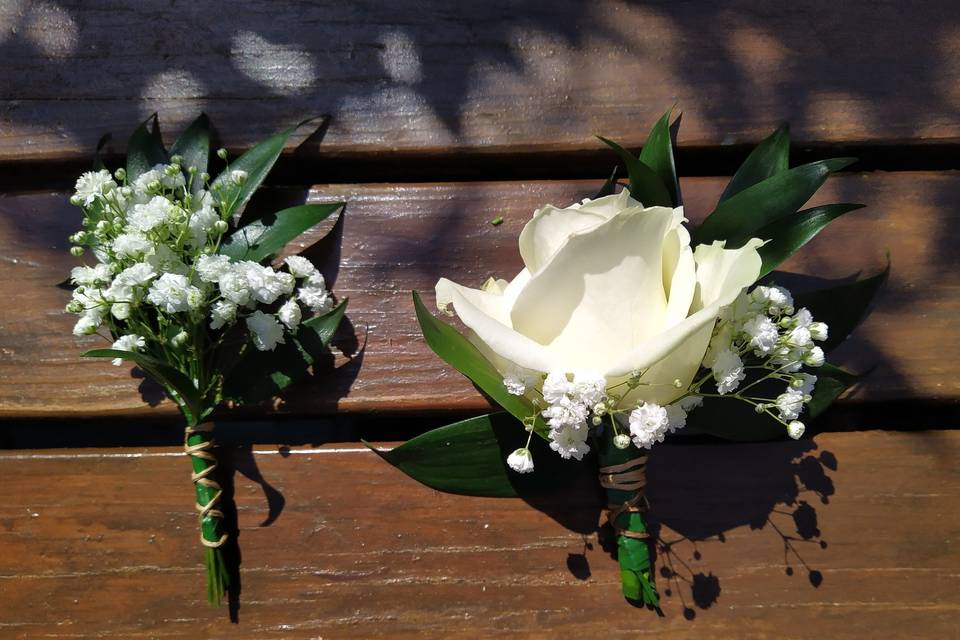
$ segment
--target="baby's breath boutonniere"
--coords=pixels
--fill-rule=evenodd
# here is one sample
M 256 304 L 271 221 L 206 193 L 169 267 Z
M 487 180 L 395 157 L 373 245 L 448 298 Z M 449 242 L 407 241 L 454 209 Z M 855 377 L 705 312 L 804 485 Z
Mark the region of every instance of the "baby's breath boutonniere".
M 789 168 L 789 137 L 785 126 L 760 143 L 734 175 L 715 208 L 693 229 L 686 218 L 675 167 L 669 112 L 656 123 L 638 157 L 605 138 L 627 169 L 628 184 L 620 191 L 613 175 L 596 196 L 563 208 L 548 205 L 535 212 L 518 237 L 523 269 L 510 281 L 494 278 L 475 289 L 442 278 L 435 286 L 439 310 L 458 317 L 467 330 L 463 333 L 432 315 L 414 292 L 415 309 L 426 341 L 439 356 L 469 378 L 504 410 L 431 431 L 381 455 L 413 478 L 441 490 L 468 495 L 501 496 L 558 491 L 573 470 L 568 465 L 590 461 L 608 498 L 608 522 L 616 536 L 623 595 L 631 602 L 658 608 L 647 521 L 645 463 L 659 444 L 674 433 L 695 432 L 742 440 L 775 437 L 801 438 L 805 431 L 803 412 L 814 418 L 856 380 L 856 376 L 828 363 L 825 356 L 854 329 L 887 273 L 828 289 L 795 294 L 776 284 L 774 269 L 834 219 L 861 207 L 854 204 L 829 204 L 802 209 L 831 173 L 852 165 L 853 158 L 836 158 Z
M 89 256 L 88 264 L 73 268 L 69 282 L 75 287 L 66 311 L 79 315 L 73 332 L 79 337 L 100 336 L 110 346 L 87 351 L 83 356 L 110 358 L 117 367 L 130 360 L 164 389 L 186 420 L 185 449 L 191 458 L 210 603 L 220 603 L 229 581 L 222 548 L 228 537 L 223 527 L 211 413 L 225 402 L 240 404 L 264 401 L 307 373 L 332 338 L 346 309 L 346 300 L 335 306 L 322 275 L 307 258 L 293 254 L 281 262 L 271 262 L 277 252 L 308 229 L 340 210 L 344 203 L 299 205 L 252 220 L 238 215 L 265 178 L 296 127 L 274 135 L 232 161 L 223 148 L 216 152 L 222 169 L 214 178 L 209 172 L 209 121 L 201 115 L 168 150 L 163 147 L 156 116 L 139 127 L 130 140 L 126 165 L 110 172 L 99 161 L 94 171 L 81 174 L 70 202 L 82 210 L 81 229 L 70 237 L 73 256 Z

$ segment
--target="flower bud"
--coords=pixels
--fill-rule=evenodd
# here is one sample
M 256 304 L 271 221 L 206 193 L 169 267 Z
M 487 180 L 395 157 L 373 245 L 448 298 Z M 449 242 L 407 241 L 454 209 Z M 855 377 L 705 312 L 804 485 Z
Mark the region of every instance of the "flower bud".
M 180 166 L 177 164 L 172 164 L 164 167 L 164 174 L 168 176 L 173 177 L 180 173 Z
M 196 166 L 189 166 L 187 169 L 188 174 L 192 175 L 191 176 L 196 174 L 198 170 Z
M 812 339 L 818 341 L 823 341 L 827 339 L 828 335 L 828 324 L 821 322 L 812 322 L 808 328 L 810 332 Z
M 225 148 L 221 148 L 217 150 L 216 155 L 222 160 L 226 160 L 227 158 L 227 151 Z
M 678 378 L 674 379 L 673 383 L 672 383 L 675 388 L 679 389 L 683 387 L 682 381 Z
M 787 432 L 789 436 L 793 439 L 798 439 L 802 436 L 805 431 L 805 425 L 799 421 L 795 420 L 790 422 L 787 426 Z
M 117 180 L 119 180 L 123 181 L 126 177 L 127 173 L 125 169 L 123 167 L 119 167 L 114 173 L 115 176 Z
M 591 424 L 594 426 L 600 426 L 603 422 L 601 417 L 597 415 L 593 415 L 591 419 Z
M 623 450 L 629 447 L 630 443 L 630 437 L 625 434 L 617 434 L 613 440 L 614 446 L 618 449 Z
M 65 306 L 65 310 L 69 313 L 73 313 L 75 314 L 83 312 L 85 308 L 83 304 L 77 300 L 73 300 Z
M 754 406 L 754 411 L 758 414 L 762 414 L 766 410 L 766 406 L 762 403 L 761 403 Z
M 178 348 L 183 346 L 187 341 L 189 339 L 189 335 L 185 331 L 181 331 L 172 338 L 171 338 L 170 342 L 173 346 Z
M 246 171 L 238 170 L 232 170 L 230 176 L 231 181 L 238 185 L 243 185 L 246 181 L 248 177 L 248 173 Z
M 206 172 L 202 172 L 200 175 L 200 180 L 205 183 L 209 181 L 210 179 L 210 174 Z
M 69 200 L 70 204 L 74 206 L 80 206 L 83 204 L 83 200 L 80 196 L 75 194 L 75 195 L 71 196 Z
M 183 156 L 178 154 L 176 155 L 171 156 L 170 160 L 172 164 L 179 165 L 181 164 L 183 160 Z
M 216 232 L 220 234 L 224 233 L 228 230 L 229 226 L 227 222 L 223 220 L 218 220 L 214 223 L 213 228 Z
M 605 403 L 599 402 L 592 408 L 592 412 L 597 416 L 604 416 L 607 412 L 607 407 Z
M 74 246 L 70 248 L 70 254 L 76 257 L 81 257 L 84 253 L 84 248 L 80 246 Z
M 162 190 L 162 183 L 158 180 L 153 180 L 146 185 L 147 191 L 152 193 L 154 192 L 158 192 Z
M 517 473 L 531 473 L 534 469 L 534 465 L 531 453 L 525 446 L 517 449 L 507 457 L 507 465 Z

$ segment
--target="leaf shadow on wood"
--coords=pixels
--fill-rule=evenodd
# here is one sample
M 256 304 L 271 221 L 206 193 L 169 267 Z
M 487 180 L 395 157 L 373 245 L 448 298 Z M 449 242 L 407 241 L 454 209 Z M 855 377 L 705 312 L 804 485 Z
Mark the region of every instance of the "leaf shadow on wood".
M 834 453 L 819 450 L 813 440 L 742 444 L 723 443 L 702 438 L 689 438 L 685 441 L 659 446 L 651 453 L 647 469 L 647 496 L 651 506 L 648 517 L 661 596 L 679 598 L 685 619 L 694 620 L 698 610 L 707 610 L 721 598 L 723 576 L 719 567 L 710 568 L 709 549 L 714 543 L 727 543 L 727 533 L 744 527 L 778 536 L 783 544 L 783 564 L 785 575 L 793 576 L 801 569 L 814 589 L 820 587 L 824 576 L 807 561 L 809 547 L 824 549 L 827 544 L 820 529 L 815 504 L 827 505 L 836 488 L 829 474 L 840 466 Z M 592 574 L 587 554 L 593 548 L 588 536 L 596 531 L 600 547 L 616 559 L 616 537 L 607 523 L 597 527 L 604 500 L 596 479 L 596 463 L 591 457 L 582 464 L 571 464 L 563 477 L 553 470 L 552 477 L 563 478 L 563 489 L 550 493 L 537 492 L 519 483 L 515 485 L 522 499 L 565 527 L 584 536 L 584 551 L 567 555 L 566 566 L 577 579 L 588 580 Z M 536 458 L 538 465 L 553 453 L 546 451 Z

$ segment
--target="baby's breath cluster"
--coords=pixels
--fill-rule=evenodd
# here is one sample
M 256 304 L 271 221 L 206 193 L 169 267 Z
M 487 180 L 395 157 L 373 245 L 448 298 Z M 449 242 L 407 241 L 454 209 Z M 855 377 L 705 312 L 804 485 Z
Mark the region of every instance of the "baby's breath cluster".
M 509 393 L 531 399 L 549 428 L 548 440 L 551 448 L 564 458 L 581 459 L 590 450 L 589 439 L 608 427 L 615 446 L 624 450 L 632 444 L 639 449 L 649 449 L 668 435 L 686 426 L 688 413 L 701 405 L 704 397 L 734 399 L 750 403 L 758 413 L 766 413 L 781 423 L 791 438 L 800 438 L 806 428 L 798 419 L 805 405 L 811 401 L 817 377 L 801 369 L 820 367 L 824 361 L 823 349 L 815 344 L 828 338 L 828 325 L 815 321 L 808 309 L 795 310 L 791 293 L 780 286 L 758 286 L 748 293 L 744 292 L 724 311 L 715 327 L 699 373 L 685 389 L 681 380 L 674 381 L 676 400 L 666 406 L 644 401 L 629 403 L 623 399 L 645 394 L 632 393 L 644 387 L 644 371 L 634 372 L 628 379 L 609 385 L 603 375 L 592 371 L 538 373 L 514 368 L 504 377 L 503 384 Z M 520 473 L 529 473 L 535 468 L 528 444 L 507 457 L 508 466 Z M 785 383 L 784 391 L 773 397 L 761 397 L 747 392 L 766 382 L 761 388 L 769 388 L 769 381 Z M 532 437 L 537 416 L 531 416 L 524 424 Z
M 228 218 L 236 203 L 231 200 L 248 177 L 244 171 L 227 169 L 227 183 L 211 183 L 209 175 L 180 165 L 182 159 L 174 156 L 169 164 L 159 164 L 130 181 L 125 169 L 92 171 L 79 176 L 71 203 L 83 210 L 82 229 L 70 237 L 73 255 L 93 254 L 95 264 L 73 268 L 70 281 L 76 286 L 66 311 L 80 315 L 73 332 L 78 336 L 99 333 L 113 342 L 114 349 L 147 353 L 166 362 L 172 362 L 199 380 L 201 372 L 197 370 L 235 325 L 239 325 L 257 350 L 272 350 L 285 341 L 285 335 L 295 332 L 305 313 L 328 311 L 332 305 L 323 277 L 306 257 L 292 256 L 278 269 L 251 261 L 236 261 L 218 252 L 230 226 Z

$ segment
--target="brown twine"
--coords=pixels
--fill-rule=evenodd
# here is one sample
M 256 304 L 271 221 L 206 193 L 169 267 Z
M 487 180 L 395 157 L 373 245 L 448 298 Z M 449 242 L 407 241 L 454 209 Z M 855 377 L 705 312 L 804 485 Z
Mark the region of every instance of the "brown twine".
M 602 488 L 632 492 L 632 496 L 620 505 L 608 505 L 607 519 L 612 528 L 620 535 L 637 539 L 643 539 L 651 537 L 647 532 L 637 532 L 622 528 L 615 523 L 622 513 L 639 513 L 647 510 L 648 504 L 642 491 L 646 486 L 645 467 L 647 456 L 642 456 L 623 463 L 599 468 L 599 480 Z
M 222 495 L 222 490 L 215 478 L 207 477 L 214 474 L 218 466 L 218 462 L 211 450 L 214 446 L 212 439 L 190 446 L 188 439 L 192 434 L 212 432 L 214 427 L 213 422 L 206 422 L 192 427 L 186 427 L 185 434 L 184 450 L 187 455 L 213 463 L 199 472 L 193 472 L 190 477 L 195 484 L 216 490 L 215 494 L 207 504 L 203 505 L 198 503 L 195 505 L 202 523 L 203 518 L 207 516 L 218 518 L 223 518 L 223 512 L 217 508 Z M 200 539 L 203 545 L 210 548 L 217 548 L 223 545 L 228 539 L 228 535 L 224 532 L 218 541 L 211 542 L 204 537 L 201 529 Z

